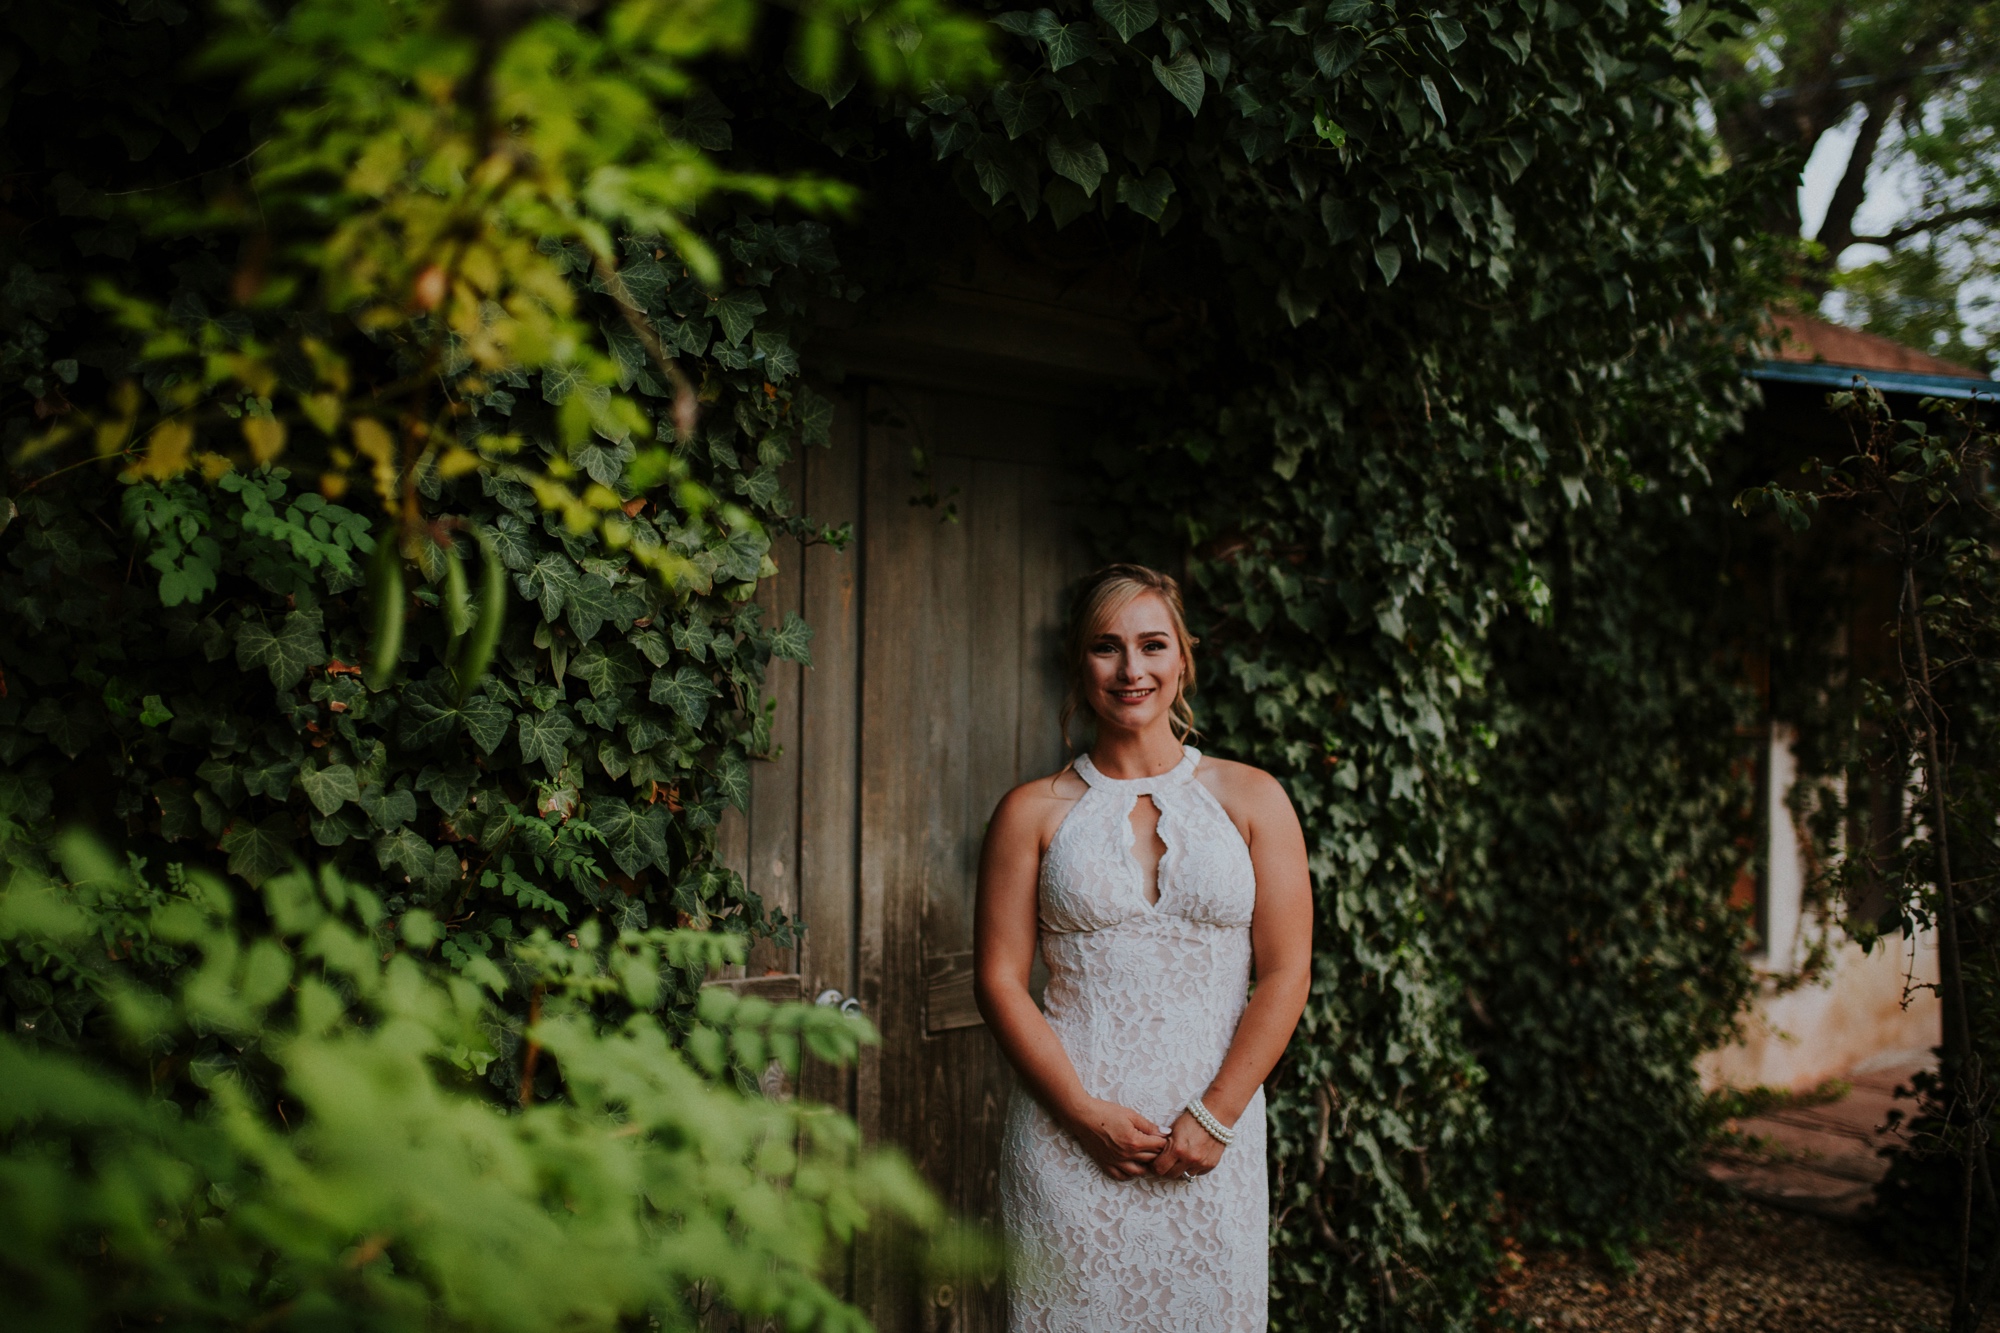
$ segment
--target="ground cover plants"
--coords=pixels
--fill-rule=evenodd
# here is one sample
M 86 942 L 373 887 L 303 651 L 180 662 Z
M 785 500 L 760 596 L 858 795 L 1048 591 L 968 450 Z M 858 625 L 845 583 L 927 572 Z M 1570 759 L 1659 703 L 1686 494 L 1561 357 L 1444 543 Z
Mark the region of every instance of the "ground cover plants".
M 1323 958 L 1313 1007 L 1274 1088 L 1274 1327 L 1464 1327 L 1493 1258 L 1494 1226 L 1618 1245 L 1644 1232 L 1701 1129 L 1690 1057 L 1725 1030 L 1744 991 L 1740 918 L 1725 907 L 1746 793 L 1733 738 L 1744 702 L 1711 644 L 1730 515 L 1713 473 L 1757 293 L 1751 176 L 1722 174 L 1691 109 L 1706 12 L 1525 0 L 1488 5 L 1117 0 L 987 12 L 979 38 L 923 6 L 809 8 L 796 24 L 738 9 L 623 4 L 594 15 L 372 0 L 203 13 L 102 3 L 3 12 L 23 83 L 6 113 L 7 209 L 21 249 L 0 293 L 7 456 L 0 749 L 15 817 L 44 841 L 58 811 L 147 862 L 213 873 L 258 930 L 297 856 L 359 886 L 469 985 L 569 938 L 603 970 L 658 928 L 784 932 L 714 859 L 713 825 L 768 742 L 759 684 L 769 656 L 809 657 L 809 625 L 764 623 L 751 599 L 776 534 L 841 541 L 788 509 L 779 477 L 788 457 L 825 439 L 828 406 L 808 383 L 820 314 L 914 285 L 959 235 L 1127 271 L 1168 388 L 1103 396 L 1096 484 L 1107 550 L 1183 570 L 1211 662 L 1200 715 L 1210 748 L 1268 766 L 1286 782 L 1312 837 Z M 593 1097 L 530 1031 L 535 985 L 524 975 L 482 1012 L 487 1095 L 518 1106 Z M 120 1055 L 116 1007 L 95 987 L 61 987 L 9 954 L 9 1040 Z M 187 1030 L 143 1076 L 156 1093 L 202 1105 L 208 1085 L 281 1075 L 217 1031 Z M 693 1042 L 696 972 L 666 966 L 646 1006 L 610 987 L 594 1003 L 609 1042 L 633 1016 Z M 480 155 L 502 129 L 539 150 Z

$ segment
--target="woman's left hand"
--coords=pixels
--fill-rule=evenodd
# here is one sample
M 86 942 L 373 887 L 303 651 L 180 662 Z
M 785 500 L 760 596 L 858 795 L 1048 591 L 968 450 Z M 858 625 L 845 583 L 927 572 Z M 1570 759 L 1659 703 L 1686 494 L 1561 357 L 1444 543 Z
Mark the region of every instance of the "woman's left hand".
M 1167 1145 L 1152 1162 L 1150 1169 L 1155 1176 L 1166 1178 L 1199 1177 L 1215 1169 L 1225 1150 L 1224 1146 L 1209 1134 L 1185 1109 L 1172 1124 Z

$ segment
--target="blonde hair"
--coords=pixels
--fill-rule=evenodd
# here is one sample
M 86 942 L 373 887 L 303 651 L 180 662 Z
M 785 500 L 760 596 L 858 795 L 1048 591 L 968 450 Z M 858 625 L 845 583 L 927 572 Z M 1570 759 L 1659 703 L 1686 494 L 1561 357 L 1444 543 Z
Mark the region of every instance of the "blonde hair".
M 1067 690 L 1060 718 L 1064 747 L 1070 747 L 1069 724 L 1079 711 L 1090 711 L 1086 699 L 1088 676 L 1086 665 L 1089 647 L 1118 613 L 1138 597 L 1152 592 L 1165 605 L 1183 660 L 1176 695 L 1171 706 L 1171 724 L 1177 739 L 1184 741 L 1197 731 L 1190 697 L 1197 687 L 1193 648 L 1199 642 L 1187 629 L 1180 586 L 1171 576 L 1141 565 L 1114 562 L 1086 576 L 1076 585 L 1064 645 L 1064 662 Z

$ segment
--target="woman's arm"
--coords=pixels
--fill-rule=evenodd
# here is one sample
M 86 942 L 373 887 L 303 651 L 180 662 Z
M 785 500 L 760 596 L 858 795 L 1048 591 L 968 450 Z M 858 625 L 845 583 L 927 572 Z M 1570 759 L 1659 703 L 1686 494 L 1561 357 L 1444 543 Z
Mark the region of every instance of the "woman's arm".
M 1053 805 L 1056 820 L 1067 803 L 1031 790 L 1040 783 L 1018 789 L 1002 800 L 990 824 L 982 851 L 975 925 L 975 992 L 980 1012 L 1028 1090 L 1108 1173 L 1125 1180 L 1142 1175 L 1167 1142 L 1159 1127 L 1129 1108 L 1088 1095 L 1065 1050 L 1029 992 L 1030 974 L 1037 943 L 1038 917 L 1037 887 L 1042 849 L 1041 832 Z
M 1220 1069 L 1200 1097 L 1210 1113 L 1226 1127 L 1233 1126 L 1282 1055 L 1302 1013 L 1310 989 L 1313 910 L 1307 855 L 1301 825 L 1281 784 L 1260 770 L 1237 767 L 1231 777 L 1228 805 L 1248 824 L 1248 843 L 1256 879 L 1256 901 L 1251 928 L 1256 984 Z M 1154 1159 L 1151 1170 L 1157 1175 L 1204 1174 L 1218 1165 L 1224 1148 L 1184 1111 L 1172 1126 L 1169 1147 Z

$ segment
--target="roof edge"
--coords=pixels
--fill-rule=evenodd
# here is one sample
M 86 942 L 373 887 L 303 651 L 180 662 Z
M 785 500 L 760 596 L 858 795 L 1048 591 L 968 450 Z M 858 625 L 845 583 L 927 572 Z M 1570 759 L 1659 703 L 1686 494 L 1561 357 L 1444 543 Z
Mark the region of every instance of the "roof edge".
M 1827 364 L 1760 359 L 1749 362 L 1747 372 L 1751 380 L 1800 383 L 1844 389 L 1867 385 L 1884 393 L 1967 400 L 2000 401 L 2000 382 L 1985 379 L 1885 370 L 1871 370 Z

